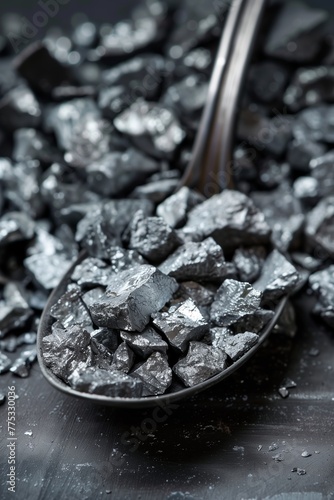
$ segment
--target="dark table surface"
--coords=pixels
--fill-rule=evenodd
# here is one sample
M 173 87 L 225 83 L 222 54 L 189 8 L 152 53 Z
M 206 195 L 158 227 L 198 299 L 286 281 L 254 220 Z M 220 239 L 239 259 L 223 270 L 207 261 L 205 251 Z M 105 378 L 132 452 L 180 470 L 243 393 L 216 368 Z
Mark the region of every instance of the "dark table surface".
M 119 411 L 86 403 L 66 396 L 52 388 L 43 378 L 36 364 L 29 379 L 15 379 L 8 374 L 0 379 L 0 391 L 7 391 L 7 385 L 15 385 L 18 398 L 16 402 L 17 434 L 17 494 L 8 493 L 5 482 L 8 471 L 7 406 L 0 407 L 0 429 L 1 499 L 14 498 L 30 500 L 86 499 L 197 500 L 246 499 L 309 500 L 332 499 L 334 493 L 334 335 L 310 316 L 311 301 L 303 295 L 297 302 L 298 333 L 294 339 L 274 334 L 252 361 L 233 377 L 211 390 L 183 403 L 164 409 L 152 409 L 145 411 Z M 71 0 L 59 10 L 59 16 L 50 22 L 63 24 L 79 9 L 90 11 L 96 19 L 117 18 L 127 13 L 131 2 L 81 1 Z M 0 5 L 0 14 L 5 11 L 19 11 L 28 18 L 39 8 L 37 1 L 16 0 L 2 1 Z M 281 399 L 278 389 L 287 376 L 298 384 L 287 399 Z M 306 476 L 290 471 L 295 467 L 306 469 Z M 311 348 L 319 348 L 319 356 L 310 355 Z M 300 455 L 306 450 L 313 454 L 306 459 Z M 274 443 L 277 450 L 268 451 Z
M 132 499 L 208 500 L 239 499 L 319 500 L 334 498 L 334 335 L 311 318 L 307 311 L 311 308 L 310 300 L 305 296 L 298 299 L 296 307 L 299 328 L 295 338 L 274 334 L 253 360 L 238 373 L 215 388 L 192 399 L 162 410 L 122 411 L 85 403 L 57 392 L 42 377 L 36 364 L 29 379 L 15 379 L 9 375 L 1 379 L 1 386 L 15 385 L 18 398 L 16 402 L 17 430 L 17 491 L 15 497 L 21 499 L 89 499 L 93 498 Z M 2 429 L 1 443 L 2 481 L 7 472 L 7 444 L 6 405 L 0 408 Z M 278 389 L 286 376 L 298 383 L 287 399 L 281 399 Z M 13 498 L 3 483 L 1 499 Z M 306 469 L 306 475 L 299 475 L 291 470 L 295 467 Z M 312 348 L 319 349 L 319 356 L 309 355 Z M 308 459 L 300 456 L 305 450 L 312 454 Z M 277 450 L 268 450 L 273 443 L 277 445 Z

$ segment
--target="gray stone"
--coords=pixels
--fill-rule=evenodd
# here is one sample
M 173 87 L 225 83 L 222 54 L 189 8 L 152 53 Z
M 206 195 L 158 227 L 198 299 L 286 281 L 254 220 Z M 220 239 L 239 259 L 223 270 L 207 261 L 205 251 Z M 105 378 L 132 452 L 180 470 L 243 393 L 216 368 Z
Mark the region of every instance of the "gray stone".
M 305 233 L 308 241 L 311 246 L 320 248 L 323 253 L 323 258 L 334 257 L 334 241 L 333 237 L 334 227 L 334 195 L 321 200 L 316 207 L 308 214 L 306 222 Z
M 29 240 L 33 238 L 35 229 L 35 225 L 33 221 L 27 214 L 20 212 L 8 212 L 0 218 L 0 247 L 7 244 L 16 242 L 25 241 Z
M 83 287 L 90 286 L 88 287 L 97 286 L 107 286 L 113 273 L 113 269 L 100 259 L 88 257 L 79 264 L 76 267 L 72 274 L 71 279 L 76 282 L 79 286 Z
M 6 373 L 9 369 L 11 367 L 12 363 L 10 359 L 4 353 L 0 352 L 0 375 Z
M 259 337 L 257 334 L 250 332 L 246 332 L 244 333 L 238 334 L 231 337 L 226 337 L 224 344 L 224 350 L 229 357 L 234 361 L 236 361 L 249 351 L 258 341 Z
M 207 288 L 198 283 L 191 281 L 181 283 L 179 289 L 174 296 L 170 304 L 174 305 L 180 302 L 183 302 L 189 298 L 191 298 L 194 302 L 200 311 L 202 315 L 206 320 L 210 321 L 210 309 L 215 295 L 216 287 Z
M 120 114 L 114 120 L 114 125 L 118 131 L 129 136 L 140 145 L 140 149 L 159 158 L 172 158 L 176 150 L 183 141 L 186 135 L 175 114 L 169 109 L 156 103 L 146 102 L 143 100 L 139 99 L 130 106 L 130 107 Z
M 79 325 L 73 325 L 66 329 L 54 329 L 52 334 L 44 337 L 42 341 L 42 355 L 45 363 L 56 376 L 67 382 L 70 375 L 76 370 L 85 370 L 92 365 L 92 352 L 90 346 L 90 334 Z
M 286 90 L 283 98 L 284 102 L 292 112 L 296 112 L 305 107 L 310 107 L 323 102 L 333 102 L 334 96 L 333 83 L 334 85 L 334 68 L 331 66 L 325 66 L 320 66 L 309 68 L 301 68 L 297 70 L 290 84 Z
M 111 352 L 113 353 L 117 348 L 119 344 L 119 334 L 118 330 L 114 330 L 105 328 L 101 328 L 93 330 L 90 334 L 91 338 L 92 349 L 94 350 L 94 346 L 100 344 Z
M 314 106 L 301 111 L 297 114 L 293 124 L 293 135 L 298 141 L 309 142 L 309 141 L 316 142 L 323 142 L 331 144 L 334 144 L 334 105 L 329 105 L 321 104 L 323 105 Z
M 305 218 L 299 201 L 295 198 L 292 190 L 288 184 L 284 183 L 280 187 L 273 191 L 267 192 L 256 192 L 252 193 L 252 198 L 255 204 L 263 213 L 268 224 L 272 229 L 272 234 L 271 238 L 275 247 L 282 251 L 287 250 L 297 242 L 300 235 Z
M 318 300 L 314 308 L 313 312 L 322 319 L 332 328 L 334 328 L 334 266 L 332 265 L 322 270 L 310 275 L 309 282 L 312 290 L 317 296 Z
M 204 201 L 203 196 L 185 186 L 158 205 L 157 210 L 157 215 L 163 218 L 170 227 L 178 228 L 186 223 L 188 212 L 193 208 Z
M 143 331 L 145 327 L 149 322 L 151 314 L 159 311 L 172 297 L 173 293 L 177 290 L 178 286 L 177 282 L 172 278 L 165 275 L 153 266 L 143 265 L 119 273 L 114 276 L 110 282 L 105 295 L 91 306 L 90 310 L 94 323 L 99 326 L 112 328 L 116 328 L 128 331 Z
M 4 286 L 3 295 L 4 300 L 0 302 L 0 337 L 15 329 L 24 327 L 29 319 L 30 319 L 33 313 L 28 303 L 27 298 L 20 286 L 13 282 L 9 282 Z
M 287 156 L 287 160 L 290 166 L 295 170 L 300 172 L 309 173 L 310 169 L 309 167 L 311 159 L 324 155 L 326 151 L 326 146 L 323 144 L 309 140 L 309 139 L 306 140 L 302 138 L 300 139 L 295 139 L 289 144 L 288 149 Z
M 233 261 L 239 276 L 240 280 L 250 283 L 254 282 L 259 276 L 265 260 L 266 256 L 266 249 L 261 246 L 256 247 L 243 247 L 236 250 L 234 254 Z
M 43 254 L 34 254 L 24 260 L 24 264 L 33 277 L 37 284 L 47 290 L 51 290 L 56 287 L 64 275 L 69 269 L 73 262 L 73 259 L 69 259 L 68 255 L 61 253 L 51 255 Z
M 180 243 L 176 233 L 161 217 L 146 217 L 142 211 L 138 211 L 130 227 L 131 233 L 129 247 L 137 251 L 150 262 L 155 263 L 160 263 L 170 255 Z
M 119 345 L 114 354 L 113 360 L 113 364 L 116 369 L 125 373 L 129 373 L 129 372 L 133 365 L 135 357 L 134 352 L 130 348 L 126 342 L 124 342 Z
M 334 175 L 333 171 L 334 157 L 334 149 L 322 155 L 314 158 L 310 161 L 310 173 L 312 177 L 317 183 L 317 195 L 320 197 L 324 197 L 334 195 Z
M 142 396 L 143 384 L 138 380 L 134 379 L 122 372 L 112 369 L 108 370 L 104 369 L 97 369 L 91 367 L 83 371 L 77 370 L 69 377 L 69 382 L 72 388 L 78 391 L 115 398 L 137 398 Z
M 248 283 L 227 279 L 218 290 L 211 309 L 211 319 L 215 325 L 225 327 L 227 327 L 239 321 L 244 317 L 247 317 L 255 313 L 258 309 L 260 305 L 262 297 L 262 293 L 254 288 Z
M 186 243 L 178 249 L 158 267 L 164 273 L 175 278 L 179 281 L 191 280 L 206 281 L 222 281 L 226 278 L 235 276 L 235 269 L 232 263 L 226 262 L 222 248 L 211 238 L 208 238 L 201 243 L 191 242 Z
M 260 278 L 253 284 L 254 288 L 262 292 L 265 300 L 275 300 L 280 298 L 285 295 L 292 293 L 298 284 L 299 280 L 299 274 L 295 267 L 277 250 L 273 250 L 271 254 L 268 257 L 263 267 Z
M 224 248 L 238 247 L 243 244 L 254 245 L 265 243 L 269 241 L 270 237 L 270 229 L 265 220 L 264 216 L 256 207 L 250 198 L 240 192 L 226 189 L 220 194 L 214 196 L 207 200 L 190 211 L 188 217 L 188 221 L 184 228 L 184 232 L 195 235 L 201 239 L 211 236 Z
M 158 352 L 155 352 L 149 357 L 147 361 L 137 368 L 131 373 L 131 377 L 136 380 L 140 380 L 143 384 L 143 396 L 157 396 L 165 393 L 171 384 L 172 382 L 172 371 L 165 356 Z
M 93 323 L 87 308 L 81 299 L 82 295 L 81 289 L 75 285 L 65 292 L 65 293 L 52 307 L 49 314 L 58 321 L 64 329 L 70 328 L 73 325 L 79 325 L 84 329 L 90 333 L 93 329 Z
M 209 330 L 209 325 L 191 298 L 184 302 L 171 307 L 167 312 L 160 312 L 155 315 L 153 321 L 153 325 L 163 332 L 171 346 L 185 353 L 191 340 L 198 340 L 204 336 Z
M 106 289 L 105 287 L 97 287 L 90 290 L 83 294 L 81 298 L 83 302 L 89 310 L 92 304 L 99 300 L 104 294 Z
M 155 352 L 159 352 L 166 355 L 167 353 L 168 345 L 156 331 L 151 326 L 147 326 L 141 334 L 137 334 L 132 332 L 121 332 L 120 335 L 123 340 L 128 344 L 135 353 L 142 357 L 146 358 Z
M 227 367 L 227 355 L 221 349 L 198 342 L 190 342 L 187 356 L 181 359 L 174 365 L 173 370 L 187 387 L 192 387 L 203 382 L 220 373 Z

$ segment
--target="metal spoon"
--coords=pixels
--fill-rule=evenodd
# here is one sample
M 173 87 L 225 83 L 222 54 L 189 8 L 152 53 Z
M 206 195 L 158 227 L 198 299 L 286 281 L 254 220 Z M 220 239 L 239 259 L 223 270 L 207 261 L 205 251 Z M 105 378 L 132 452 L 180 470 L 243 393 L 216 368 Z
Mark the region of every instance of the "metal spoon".
M 214 185 L 219 192 L 223 187 L 230 186 L 231 180 L 226 168 L 232 154 L 233 133 L 236 117 L 236 109 L 246 69 L 265 3 L 265 0 L 234 0 L 231 6 L 219 49 L 210 84 L 208 99 L 197 136 L 191 161 L 181 182 L 179 187 L 186 185 L 196 189 L 207 195 L 208 184 Z M 282 299 L 276 308 L 274 317 L 261 334 L 258 343 L 237 361 L 219 374 L 195 386 L 160 396 L 140 398 L 118 398 L 79 392 L 73 389 L 60 380 L 44 363 L 42 345 L 43 338 L 51 333 L 52 318 L 49 311 L 64 293 L 75 268 L 87 255 L 84 251 L 69 270 L 51 295 L 41 317 L 38 333 L 37 348 L 39 363 L 43 374 L 50 384 L 66 394 L 86 400 L 116 407 L 133 408 L 141 408 L 168 404 L 193 395 L 220 382 L 232 374 L 254 355 L 271 332 L 284 308 L 287 298 Z

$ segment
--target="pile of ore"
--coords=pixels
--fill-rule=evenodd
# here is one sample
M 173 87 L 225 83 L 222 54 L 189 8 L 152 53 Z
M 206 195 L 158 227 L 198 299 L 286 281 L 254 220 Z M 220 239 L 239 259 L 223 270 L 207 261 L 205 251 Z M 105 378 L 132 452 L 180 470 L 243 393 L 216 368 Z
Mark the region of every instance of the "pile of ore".
M 70 34 L 51 28 L 42 41 L 29 44 L 21 32 L 20 18 L 11 17 L 10 34 L 4 21 L 0 33 L 0 371 L 26 377 L 36 357 L 35 343 L 39 317 L 50 293 L 84 248 L 87 257 L 75 268 L 65 293 L 50 311 L 55 321 L 43 344 L 44 363 L 63 381 L 79 391 L 123 397 L 154 396 L 196 385 L 223 371 L 253 347 L 272 318 L 277 302 L 283 297 L 309 285 L 318 299 L 314 312 L 330 326 L 334 327 L 334 91 L 334 40 L 330 32 L 333 21 L 327 12 L 293 2 L 274 2 L 268 6 L 271 25 L 259 44 L 249 71 L 239 119 L 233 166 L 234 186 L 209 199 L 186 187 L 174 194 L 189 159 L 205 101 L 215 55 L 228 10 L 224 2 L 143 0 L 126 21 L 98 26 L 81 16 Z M 291 304 L 284 324 L 291 326 Z

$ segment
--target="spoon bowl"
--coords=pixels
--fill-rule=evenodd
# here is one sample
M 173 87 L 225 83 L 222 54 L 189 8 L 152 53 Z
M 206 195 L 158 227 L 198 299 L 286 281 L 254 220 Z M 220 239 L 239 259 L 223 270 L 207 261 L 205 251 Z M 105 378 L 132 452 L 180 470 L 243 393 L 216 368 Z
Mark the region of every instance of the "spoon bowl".
M 171 388 L 169 393 L 160 396 L 136 398 L 115 398 L 76 391 L 61 380 L 46 366 L 43 356 L 43 338 L 51 333 L 51 326 L 54 321 L 51 316 L 50 311 L 52 307 L 60 298 L 64 294 L 75 267 L 87 257 L 86 252 L 82 252 L 50 296 L 42 315 L 38 330 L 37 343 L 37 351 L 39 363 L 42 373 L 49 383 L 54 387 L 65 394 L 96 403 L 113 407 L 136 409 L 167 405 L 192 396 L 209 388 L 221 382 L 234 373 L 257 352 L 263 343 L 271 333 L 281 314 L 287 301 L 287 297 L 282 298 L 276 307 L 274 316 L 260 334 L 258 342 L 245 354 L 230 366 L 217 375 L 197 385 L 190 388 Z

